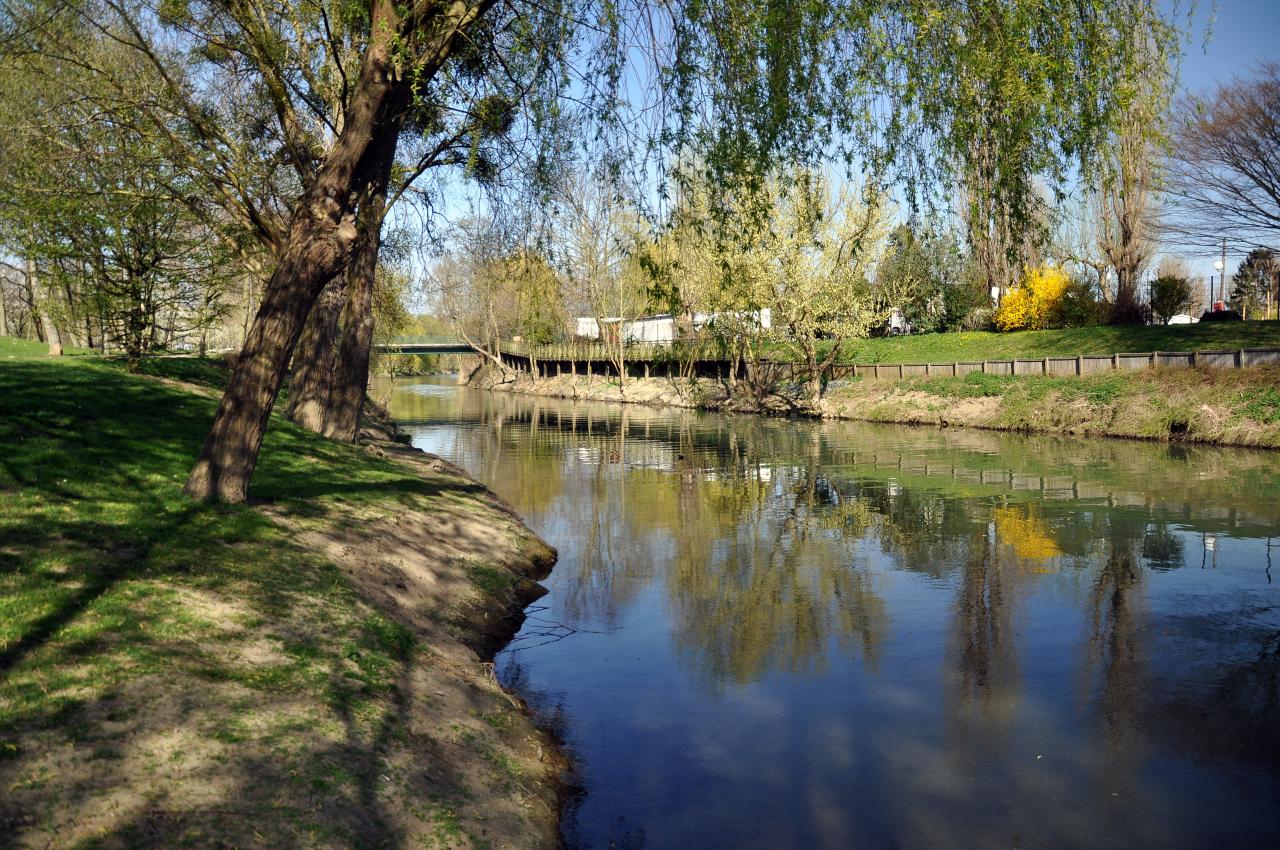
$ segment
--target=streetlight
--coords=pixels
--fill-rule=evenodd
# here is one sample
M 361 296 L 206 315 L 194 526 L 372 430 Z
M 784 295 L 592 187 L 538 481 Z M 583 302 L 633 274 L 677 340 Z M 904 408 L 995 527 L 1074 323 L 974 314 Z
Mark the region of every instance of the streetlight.
M 1224 262 L 1220 259 L 1214 261 L 1214 268 L 1217 270 L 1219 279 L 1219 297 L 1216 301 L 1222 301 L 1222 295 L 1224 291 L 1224 276 L 1223 272 L 1224 268 Z M 1216 302 L 1211 306 L 1211 310 L 1217 310 L 1217 304 Z M 1212 291 L 1211 293 L 1211 300 L 1212 298 Z

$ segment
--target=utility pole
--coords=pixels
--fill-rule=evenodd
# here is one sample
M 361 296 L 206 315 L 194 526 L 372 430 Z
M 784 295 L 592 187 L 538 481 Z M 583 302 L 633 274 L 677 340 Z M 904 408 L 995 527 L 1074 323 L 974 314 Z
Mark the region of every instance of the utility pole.
M 1226 264 L 1226 238 L 1224 237 L 1222 241 L 1221 263 L 1220 286 L 1220 294 L 1219 301 L 1225 302 L 1225 286 Z

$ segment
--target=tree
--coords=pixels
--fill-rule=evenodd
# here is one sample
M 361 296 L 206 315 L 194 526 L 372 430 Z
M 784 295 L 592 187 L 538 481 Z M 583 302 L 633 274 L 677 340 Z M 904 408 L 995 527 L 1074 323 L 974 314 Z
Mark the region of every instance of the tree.
M 1231 303 L 1247 319 L 1249 311 L 1262 312 L 1270 309 L 1275 292 L 1280 285 L 1280 254 L 1269 248 L 1259 247 L 1252 250 L 1240 264 L 1234 276 Z
M 973 308 L 988 301 L 984 288 L 975 286 L 955 233 L 932 226 L 916 227 L 904 222 L 889 235 L 885 257 L 876 270 L 874 287 L 878 305 L 885 310 L 897 307 L 914 328 L 924 332 L 940 331 L 959 325 Z
M 1115 111 L 1100 162 L 1100 184 L 1096 192 L 1098 248 L 1109 262 L 1116 281 L 1111 318 L 1113 323 L 1133 323 L 1141 320 L 1138 292 L 1139 279 L 1155 252 L 1158 223 L 1157 196 L 1161 181 L 1160 156 L 1166 147 L 1166 114 L 1176 80 L 1168 57 L 1163 55 L 1157 40 L 1145 31 L 1141 20 L 1132 22 L 1139 55 L 1124 66 L 1120 84 L 1128 91 L 1123 105 Z
M 1210 95 L 1189 95 L 1180 101 L 1174 127 L 1174 143 L 1170 160 L 1170 203 L 1178 215 L 1171 223 L 1172 229 L 1197 244 L 1216 246 L 1225 233 L 1239 239 L 1254 239 L 1263 244 L 1275 241 L 1280 230 L 1280 63 L 1269 62 L 1258 65 L 1251 75 L 1220 86 Z
M 1016 223 L 1027 208 L 1025 189 L 1046 146 L 1064 174 L 1071 160 L 1086 166 L 1095 157 L 1102 124 L 1120 100 L 1113 71 L 1135 54 L 1128 34 L 1096 23 L 1138 13 L 1159 21 L 1150 0 L 1034 0 L 957 5 L 929 0 L 805 4 L 788 9 L 734 0 L 623 5 L 563 1 L 528 5 L 482 0 L 417 0 L 411 3 L 221 3 L 133 0 L 34 0 L 26 17 L 4 35 L 47 31 L 44 21 L 64 10 L 145 56 L 165 81 L 164 111 L 183 122 L 183 132 L 167 134 L 175 161 L 208 178 L 211 197 L 225 198 L 248 227 L 276 235 L 262 302 L 188 485 L 192 496 L 244 500 L 273 403 L 308 315 L 327 282 L 345 271 L 356 253 L 362 211 L 377 201 L 368 189 L 387 160 L 396 157 L 400 133 L 445 81 L 477 100 L 491 78 L 509 76 L 534 81 L 521 92 L 531 138 L 579 107 L 594 125 L 585 136 L 665 172 L 672 156 L 700 155 L 713 175 L 754 175 L 757 182 L 780 163 L 815 163 L 830 155 L 880 171 L 896 161 L 921 194 L 948 183 L 951 164 L 971 165 L 984 157 L 999 164 L 984 177 L 984 189 Z M 557 150 L 534 145 L 529 186 L 535 187 Z M 259 110 L 267 122 L 219 120 L 245 105 Z M 998 79 L 977 106 L 968 95 L 974 80 Z M 297 179 L 298 191 L 267 192 L 264 206 L 256 189 Z M 76 38 L 52 45 L 66 61 L 76 61 Z M 501 173 L 500 166 L 469 155 L 475 173 Z M 644 81 L 632 87 L 628 63 L 644 61 Z M 451 112 L 431 108 L 421 123 L 431 128 Z M 1010 22 L 997 44 L 981 38 Z M 931 166 L 913 175 L 906 162 Z
M 628 330 L 636 319 L 647 312 L 650 301 L 646 277 L 634 252 L 641 242 L 641 220 L 636 210 L 603 174 L 579 173 L 571 176 L 561 188 L 557 201 L 563 211 L 557 256 L 559 267 L 569 289 L 571 303 L 579 306 L 595 320 L 599 338 L 618 377 L 621 393 L 626 393 Z
M 195 191 L 183 173 L 172 168 L 150 134 L 141 134 L 102 112 L 92 100 L 69 94 L 68 89 L 90 88 L 80 67 L 63 67 L 43 57 L 28 57 L 23 67 L 0 70 L 0 134 L 3 138 L 0 167 L 0 241 L 28 260 L 38 297 L 45 338 L 56 342 L 59 335 L 80 346 L 118 346 L 134 364 L 143 353 L 179 345 L 193 347 L 209 326 L 221 318 L 221 303 L 230 277 L 222 270 L 228 257 L 208 227 L 173 195 Z M 82 50 L 86 56 L 103 51 L 124 64 L 133 58 L 110 46 L 90 41 Z M 139 89 L 154 85 L 146 67 L 134 62 Z
M 737 242 L 742 257 L 734 264 L 734 286 L 741 295 L 740 310 L 748 314 L 769 310 L 772 327 L 761 335 L 805 366 L 806 404 L 816 411 L 830 367 L 839 359 L 844 341 L 865 336 L 888 316 L 885 310 L 876 308 L 868 278 L 883 253 L 889 226 L 890 207 L 886 197 L 871 188 L 856 189 L 846 184 L 834 190 L 827 179 L 805 170 L 770 178 L 763 189 L 769 193 L 771 213 L 766 220 L 744 220 Z
M 1150 306 L 1153 314 L 1161 323 L 1167 323 L 1169 319 L 1188 310 L 1192 302 L 1192 289 L 1190 281 L 1185 277 L 1174 274 L 1164 273 L 1157 276 L 1151 285 Z

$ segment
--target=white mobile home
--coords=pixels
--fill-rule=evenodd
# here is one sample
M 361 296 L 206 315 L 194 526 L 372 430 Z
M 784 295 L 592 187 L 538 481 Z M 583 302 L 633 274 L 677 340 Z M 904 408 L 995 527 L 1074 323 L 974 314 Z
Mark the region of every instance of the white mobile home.
M 615 317 L 608 317 L 601 320 L 591 317 L 576 317 L 573 332 L 578 339 L 601 340 L 601 322 L 606 327 L 605 337 L 617 332 L 612 329 L 621 326 L 624 340 L 630 343 L 671 344 L 678 338 L 678 320 L 672 313 L 639 317 L 633 320 L 625 320 Z M 692 317 L 695 331 L 701 331 L 721 317 L 748 318 L 761 329 L 768 330 L 771 326 L 771 312 L 768 308 L 754 313 L 697 313 Z

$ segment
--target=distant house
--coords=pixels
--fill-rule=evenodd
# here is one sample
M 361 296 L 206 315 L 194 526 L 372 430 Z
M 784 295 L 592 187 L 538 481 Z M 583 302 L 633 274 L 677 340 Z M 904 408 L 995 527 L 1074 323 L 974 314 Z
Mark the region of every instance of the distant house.
M 629 343 L 672 344 L 678 337 L 679 319 L 673 314 L 667 313 L 639 317 L 632 320 L 610 317 L 600 320 L 590 317 L 577 317 L 574 321 L 574 334 L 577 338 L 594 340 L 607 339 L 616 339 L 620 328 L 624 340 Z M 694 329 L 700 331 L 717 320 L 727 316 L 743 317 L 749 315 L 742 313 L 733 314 L 723 313 L 698 313 L 693 315 Z M 767 308 L 751 316 L 760 327 L 766 330 L 771 327 L 771 312 Z

